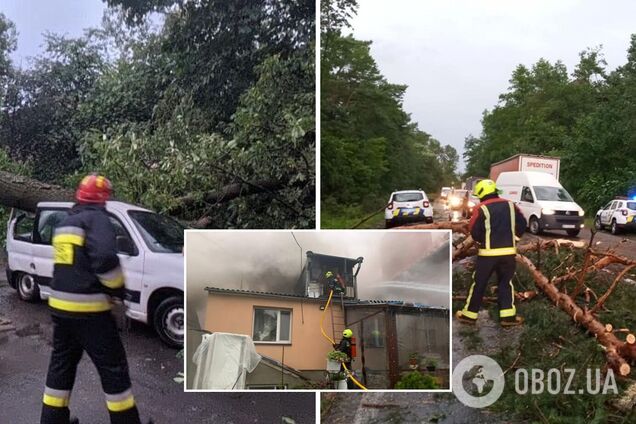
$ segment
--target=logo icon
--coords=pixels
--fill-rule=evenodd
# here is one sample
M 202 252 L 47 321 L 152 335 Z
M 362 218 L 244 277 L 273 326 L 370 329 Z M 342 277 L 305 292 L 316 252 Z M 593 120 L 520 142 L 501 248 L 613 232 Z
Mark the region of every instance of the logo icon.
M 453 371 L 452 382 L 453 391 L 456 397 L 465 405 L 473 408 L 484 408 L 494 403 L 500 397 L 503 392 L 505 382 L 503 372 L 499 364 L 488 356 L 480 355 L 471 355 L 460 361 Z

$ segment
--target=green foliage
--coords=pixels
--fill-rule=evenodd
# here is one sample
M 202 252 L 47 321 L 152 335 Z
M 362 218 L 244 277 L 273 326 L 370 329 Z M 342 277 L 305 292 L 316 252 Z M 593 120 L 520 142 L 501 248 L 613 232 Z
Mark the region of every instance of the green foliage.
M 5 93 L 4 90 L 6 82 L 6 78 L 9 74 L 11 69 L 11 62 L 9 54 L 16 48 L 16 34 L 15 25 L 9 20 L 8 20 L 4 14 L 0 13 L 0 107 L 2 107 Z
M 258 67 L 259 79 L 242 97 L 234 117 L 233 130 L 234 140 L 230 143 L 234 152 L 232 161 L 216 166 L 221 172 L 243 176 L 250 175 L 252 179 L 267 179 L 288 182 L 286 188 L 273 195 L 263 197 L 263 201 L 256 203 L 252 200 L 240 200 L 236 202 L 238 208 L 246 210 L 257 208 L 259 212 L 257 217 L 251 217 L 253 227 L 271 228 L 281 221 L 285 227 L 315 227 L 315 96 L 314 49 L 306 49 L 284 59 L 277 55 L 268 58 Z
M 513 71 L 509 90 L 501 95 L 499 104 L 490 111 L 486 111 L 482 119 L 483 133 L 478 137 L 470 136 L 466 138 L 464 156 L 467 166 L 466 175 L 488 175 L 491 164 L 518 153 L 561 156 L 561 182 L 591 216 L 601 206 L 615 196 L 636 194 L 636 161 L 633 154 L 633 147 L 636 143 L 636 126 L 633 117 L 636 113 L 636 106 L 632 100 L 636 94 L 636 36 L 632 36 L 627 63 L 607 75 L 601 49 L 589 49 L 580 53 L 579 63 L 570 76 L 561 62 L 552 64 L 542 58 L 530 68 L 520 65 Z
M 341 215 L 348 206 L 357 205 L 367 212 L 380 208 L 394 189 L 422 189 L 431 192 L 455 179 L 455 167 L 458 159 L 456 151 L 451 146 L 443 146 L 427 133 L 421 131 L 402 108 L 402 101 L 406 86 L 389 83 L 381 74 L 370 53 L 370 42 L 357 40 L 351 36 L 343 36 L 340 32 L 356 9 L 356 2 L 344 1 L 330 1 L 321 4 L 326 22 L 322 29 L 321 44 L 321 148 L 322 227 L 327 228 L 350 217 Z
M 335 350 L 328 352 L 327 357 L 328 360 L 336 361 L 341 362 L 345 362 L 349 360 L 349 358 L 347 354 L 343 352 Z
M 101 171 L 113 181 L 117 197 L 164 212 L 178 209 L 180 220 L 207 219 L 213 227 L 290 228 L 315 227 L 315 142 L 314 3 L 304 0 L 281 2 L 270 0 L 223 2 L 208 0 L 185 2 L 174 0 L 107 0 L 110 7 L 101 27 L 86 30 L 83 36 L 72 39 L 50 34 L 45 37 L 45 53 L 35 58 L 32 68 L 10 69 L 5 109 L 0 117 L 0 146 L 6 147 L 12 159 L 31 163 L 34 178 L 72 186 L 87 172 Z M 273 181 L 284 186 L 283 190 L 270 191 L 211 205 L 203 201 L 206 195 L 234 183 L 248 184 L 260 181 Z M 193 206 L 178 208 L 183 198 L 199 200 Z M 0 49 L 4 29 L 0 18 Z M 161 18 L 147 16 L 151 12 L 162 13 Z
M 435 380 L 431 375 L 427 374 L 423 374 L 418 371 L 413 371 L 401 377 L 399 381 L 395 385 L 394 389 L 398 390 L 429 389 L 436 389 L 440 387 Z

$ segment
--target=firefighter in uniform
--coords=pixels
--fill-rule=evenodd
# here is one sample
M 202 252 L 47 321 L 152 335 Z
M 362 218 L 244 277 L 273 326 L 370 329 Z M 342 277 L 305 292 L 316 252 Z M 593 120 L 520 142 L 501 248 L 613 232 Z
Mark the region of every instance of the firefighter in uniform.
M 464 308 L 456 313 L 456 318 L 462 322 L 474 324 L 476 322 L 486 288 L 492 274 L 496 273 L 498 284 L 498 301 L 500 322 L 502 326 L 511 326 L 523 324 L 522 317 L 517 316 L 514 301 L 514 289 L 512 283 L 512 278 L 515 272 L 516 238 L 522 236 L 527 224 L 523 215 L 513 202 L 500 198 L 494 181 L 486 179 L 480 181 L 475 185 L 473 194 L 480 199 L 480 203 L 475 207 L 469 226 L 472 237 L 479 245 L 478 255 L 472 282 Z
M 48 302 L 52 312 L 53 328 L 53 348 L 44 390 L 41 423 L 59 424 L 78 423 L 76 419 L 70 420 L 69 402 L 78 364 L 85 350 L 97 368 L 105 395 L 107 407 L 112 424 L 139 424 L 140 420 L 132 393 L 126 355 L 111 311 L 111 297 L 124 299 L 124 278 L 117 254 L 115 232 L 105 209 L 105 203 L 110 196 L 112 190 L 110 181 L 101 176 L 89 175 L 82 180 L 75 195 L 77 202 L 71 209 L 68 215 L 56 228 L 53 239 L 54 255 L 54 270 Z
M 345 353 L 348 357 L 348 361 L 344 363 L 349 371 L 352 372 L 351 362 L 352 360 L 352 341 L 353 333 L 351 329 L 345 329 L 342 334 L 342 338 L 338 345 L 334 345 L 334 349 L 341 352 Z M 347 381 L 347 385 L 350 390 L 354 388 L 352 381 L 348 377 Z M 341 364 L 341 369 L 340 371 L 344 373 L 345 371 L 344 367 Z
M 345 292 L 344 285 L 342 281 L 331 271 L 327 271 L 325 274 L 325 279 L 329 290 L 333 290 L 334 294 L 340 294 Z

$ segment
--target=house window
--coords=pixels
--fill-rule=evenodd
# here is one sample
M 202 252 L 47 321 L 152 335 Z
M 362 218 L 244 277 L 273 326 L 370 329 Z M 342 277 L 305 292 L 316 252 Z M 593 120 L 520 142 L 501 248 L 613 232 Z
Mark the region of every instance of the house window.
M 262 308 L 255 308 L 254 315 L 253 338 L 254 342 L 267 343 L 291 343 L 291 310 L 268 309 Z

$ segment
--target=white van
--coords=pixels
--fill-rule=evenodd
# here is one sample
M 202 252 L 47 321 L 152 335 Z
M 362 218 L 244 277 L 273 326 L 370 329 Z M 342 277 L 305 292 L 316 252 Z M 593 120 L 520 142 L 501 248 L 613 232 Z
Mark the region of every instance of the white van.
M 584 211 L 572 198 L 555 177 L 547 173 L 526 171 L 528 172 L 502 172 L 497 179 L 496 184 L 501 191 L 501 196 L 516 203 L 528 221 L 528 228 L 532 234 L 538 234 L 544 230 L 565 230 L 569 236 L 577 236 L 583 227 Z
M 183 346 L 184 322 L 183 293 L 183 235 L 184 227 L 172 219 L 134 205 L 116 201 L 108 201 L 106 207 L 116 231 L 118 254 L 125 277 L 126 293 L 130 300 L 125 301 L 128 317 L 153 326 L 163 342 L 172 347 Z M 9 284 L 18 291 L 19 297 L 23 300 L 33 302 L 48 298 L 50 291 L 49 285 L 53 274 L 53 249 L 51 242 L 55 226 L 64 218 L 73 204 L 69 202 L 43 202 L 38 204 L 35 214 L 13 210 L 7 228 L 7 247 L 8 265 L 6 271 Z

